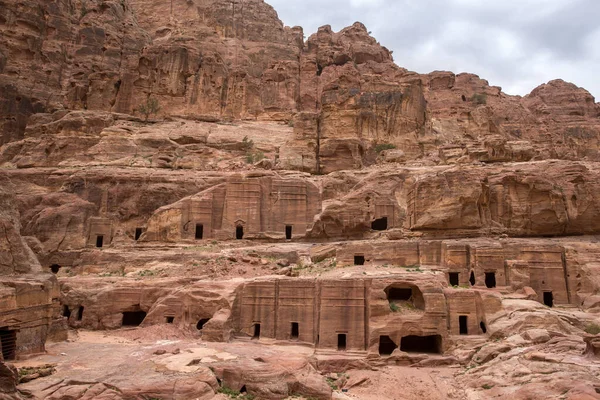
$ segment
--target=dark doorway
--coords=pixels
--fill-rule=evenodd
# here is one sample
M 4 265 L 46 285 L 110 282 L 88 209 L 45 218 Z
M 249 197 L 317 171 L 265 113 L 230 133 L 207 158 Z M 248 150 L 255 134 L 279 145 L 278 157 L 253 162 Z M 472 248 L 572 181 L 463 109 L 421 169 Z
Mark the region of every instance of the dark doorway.
M 96 240 L 96 247 L 98 248 L 102 248 L 103 246 L 103 235 L 97 235 Z
M 71 314 L 71 312 L 68 306 L 69 305 L 63 305 L 62 312 L 62 316 L 67 317 L 65 318 L 70 318 Z
M 380 336 L 379 345 L 379 354 L 383 356 L 391 355 L 394 350 L 398 347 L 394 341 L 388 336 Z
M 355 255 L 354 258 L 354 265 L 364 265 L 365 263 L 365 257 L 362 255 Z
M 142 311 L 130 311 L 128 312 L 123 312 L 122 325 L 125 326 L 138 326 L 142 323 L 146 316 L 146 312 Z
M 496 286 L 496 276 L 495 272 L 486 272 L 485 275 L 485 284 L 487 288 L 495 288 Z
M 291 339 L 298 339 L 299 337 L 299 323 L 295 322 L 292 322 L 291 325 Z
M 338 334 L 337 337 L 337 345 L 338 351 L 345 351 L 347 346 L 347 335 L 345 334 Z
M 474 271 L 471 271 L 469 281 L 471 286 L 475 286 L 476 281 Z
M 16 331 L 7 329 L 3 327 L 0 331 L 0 342 L 2 350 L 2 356 L 5 361 L 12 360 L 16 360 Z
M 387 230 L 388 226 L 388 222 L 387 217 L 383 217 L 373 221 L 371 225 L 372 230 L 381 231 Z
M 244 234 L 244 230 L 243 226 L 239 225 L 236 228 L 236 239 L 239 240 L 243 239 Z
M 260 323 L 256 323 L 255 325 L 254 323 L 254 330 L 252 339 L 258 340 L 260 337 L 261 327 Z
M 174 323 L 174 316 L 167 316 L 166 319 L 166 323 L 170 324 Z
M 84 307 L 85 306 L 81 306 L 78 308 L 77 315 L 77 320 L 80 321 L 81 321 L 83 317 Z
M 210 319 L 208 318 L 202 318 L 204 319 L 200 319 L 197 324 L 196 327 L 198 330 L 202 330 L 205 325 Z
M 441 354 L 441 335 L 432 335 L 430 336 L 410 336 L 402 337 L 400 349 L 404 352 L 425 353 L 430 353 Z
M 52 273 L 57 274 L 59 271 L 61 267 L 60 265 L 54 264 L 50 266 L 50 269 Z
M 239 389 L 240 394 L 246 394 L 247 392 L 247 390 L 246 385 L 243 385 L 240 389 L 240 391 Z
M 550 291 L 545 291 L 547 292 L 543 292 L 543 301 L 545 305 L 549 307 L 553 307 L 553 293 Z
M 203 239 L 203 225 L 201 224 L 196 224 L 195 233 L 195 239 L 198 240 Z
M 468 335 L 468 317 L 466 316 L 459 316 L 459 333 L 462 335 Z
M 389 288 L 387 295 L 388 301 L 407 301 L 411 300 L 412 296 L 412 289 L 410 288 L 399 288 L 391 287 L 393 288 Z
M 449 275 L 449 282 L 451 286 L 459 286 L 459 273 L 457 272 L 450 272 Z
M 485 324 L 482 320 L 480 323 L 480 328 L 483 334 L 486 334 L 487 333 L 487 329 Z
M 461 96 L 463 102 L 466 102 L 467 100 L 466 96 L 464 95 Z
M 285 228 L 286 240 L 291 240 L 292 238 L 292 227 L 291 225 L 287 225 Z
M 136 241 L 139 240 L 143 232 L 143 229 L 141 228 L 136 228 L 135 233 L 135 239 Z

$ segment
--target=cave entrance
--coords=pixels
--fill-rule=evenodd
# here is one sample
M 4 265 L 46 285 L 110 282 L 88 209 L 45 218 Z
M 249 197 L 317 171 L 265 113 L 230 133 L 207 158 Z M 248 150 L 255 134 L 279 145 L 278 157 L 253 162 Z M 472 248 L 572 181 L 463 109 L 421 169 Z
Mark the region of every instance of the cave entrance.
M 469 282 L 471 286 L 475 286 L 476 281 L 474 271 L 471 271 L 470 275 Z
M 261 324 L 259 323 L 255 323 L 254 326 L 253 335 L 252 339 L 256 340 L 260 339 L 261 328 Z
M 379 354 L 382 356 L 388 356 L 392 354 L 394 350 L 398 347 L 394 341 L 388 336 L 380 336 L 379 345 Z
M 97 235 L 96 240 L 96 247 L 98 248 L 102 248 L 103 246 L 104 236 L 102 235 Z
M 482 320 L 480 323 L 480 328 L 483 334 L 486 334 L 487 333 L 487 329 L 485 324 Z
M 338 334 L 337 337 L 337 347 L 338 351 L 345 351 L 347 347 L 347 334 Z
M 550 291 L 545 291 L 547 292 L 543 292 L 543 301 L 545 305 L 549 307 L 553 307 L 553 293 Z
M 383 231 L 387 230 L 388 226 L 388 221 L 387 217 L 383 217 L 373 221 L 371 225 L 371 229 L 374 230 L 379 231 Z
M 15 330 L 10 330 L 7 328 L 0 328 L 0 345 L 2 352 L 2 357 L 4 361 L 12 360 L 16 360 L 16 342 L 17 338 Z
M 68 318 L 66 319 L 70 318 L 71 314 L 71 312 L 68 306 L 69 305 L 63 305 L 62 312 L 62 316 Z
M 459 331 L 460 335 L 468 335 L 468 317 L 466 316 L 459 316 Z
M 354 265 L 364 265 L 365 263 L 365 259 L 364 255 L 355 255 L 354 258 Z
M 291 325 L 291 339 L 293 340 L 297 340 L 299 337 L 299 323 L 295 322 L 292 322 Z
M 166 323 L 169 324 L 173 324 L 174 322 L 174 318 L 176 317 L 172 316 L 166 316 Z
M 294 228 L 290 225 L 287 225 L 285 228 L 286 241 L 287 240 L 291 240 L 292 238 L 292 228 Z
M 440 335 L 431 335 L 429 336 L 408 336 L 402 337 L 400 349 L 404 352 L 415 353 L 428 353 L 441 354 L 441 340 L 442 340 Z
M 77 320 L 80 321 L 81 321 L 83 317 L 84 307 L 85 306 L 81 306 L 78 308 L 77 315 Z
M 146 316 L 146 312 L 140 310 L 138 311 L 131 311 L 123 312 L 122 325 L 125 326 L 139 326 L 144 320 Z
M 395 301 L 410 301 L 412 298 L 412 289 L 410 288 L 404 288 L 392 287 L 388 289 L 387 295 L 388 301 L 392 302 Z
M 449 282 L 451 286 L 459 286 L 459 273 L 457 272 L 450 272 L 449 275 Z
M 205 325 L 210 319 L 211 318 L 202 318 L 204 319 L 200 319 L 197 324 L 196 327 L 197 330 L 202 330 Z
M 495 288 L 496 286 L 496 276 L 495 272 L 486 272 L 485 275 L 485 284 L 487 288 Z
M 195 238 L 196 240 L 200 240 L 203 239 L 203 224 L 196 224 L 195 231 Z
M 52 264 L 50 267 L 50 269 L 53 274 L 57 274 L 61 268 L 61 266 L 57 264 Z
M 135 239 L 137 242 L 140 238 L 143 232 L 143 229 L 138 227 L 137 229 L 136 227 L 135 234 Z
M 239 225 L 236 228 L 236 239 L 239 240 L 243 239 L 244 234 L 244 230 L 243 226 Z

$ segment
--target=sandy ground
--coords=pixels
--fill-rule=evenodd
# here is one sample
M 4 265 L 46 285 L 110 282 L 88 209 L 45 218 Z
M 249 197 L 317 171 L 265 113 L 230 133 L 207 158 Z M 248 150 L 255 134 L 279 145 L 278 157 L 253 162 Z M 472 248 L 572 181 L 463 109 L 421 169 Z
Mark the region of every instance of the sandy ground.
M 56 373 L 51 376 L 35 380 L 20 386 L 38 395 L 45 388 L 64 379 L 87 381 L 100 381 L 118 385 L 143 377 L 151 380 L 153 375 L 163 373 L 192 373 L 196 367 L 188 365 L 193 361 L 209 366 L 216 362 L 246 358 L 265 357 L 307 358 L 313 355 L 314 349 L 308 346 L 292 345 L 282 345 L 270 342 L 236 341 L 229 343 L 208 343 L 186 334 L 169 325 L 157 325 L 144 328 L 123 329 L 108 332 L 86 331 L 71 331 L 69 341 L 47 344 L 47 354 L 38 355 L 16 363 L 16 367 L 56 364 Z M 387 366 L 377 370 L 354 370 L 346 372 L 347 382 L 344 393 L 340 388 L 333 398 L 348 399 L 376 400 L 459 399 L 464 398 L 462 392 L 453 385 L 456 368 L 417 368 L 394 366 Z M 227 399 L 225 395 L 216 395 L 214 399 Z M 157 350 L 164 350 L 165 354 L 156 355 Z

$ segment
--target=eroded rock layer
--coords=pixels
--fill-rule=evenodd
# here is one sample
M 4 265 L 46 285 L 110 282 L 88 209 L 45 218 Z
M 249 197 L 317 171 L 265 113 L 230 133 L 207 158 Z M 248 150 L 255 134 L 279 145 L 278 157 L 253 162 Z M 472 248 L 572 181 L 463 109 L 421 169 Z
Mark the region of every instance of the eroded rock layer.
M 207 399 L 241 395 L 263 399 L 397 398 L 399 389 L 409 398 L 598 399 L 600 360 L 600 241 L 600 106 L 587 91 L 559 79 L 543 84 L 524 97 L 508 95 L 475 75 L 438 71 L 423 75 L 401 68 L 360 22 L 336 32 L 326 25 L 306 39 L 301 27 L 285 27 L 272 7 L 261 0 L 173 0 L 169 2 L 128 0 L 0 1 L 0 360 L 49 371 L 32 377 L 0 362 L 0 398 L 89 399 Z M 419 371 L 434 368 L 425 379 Z

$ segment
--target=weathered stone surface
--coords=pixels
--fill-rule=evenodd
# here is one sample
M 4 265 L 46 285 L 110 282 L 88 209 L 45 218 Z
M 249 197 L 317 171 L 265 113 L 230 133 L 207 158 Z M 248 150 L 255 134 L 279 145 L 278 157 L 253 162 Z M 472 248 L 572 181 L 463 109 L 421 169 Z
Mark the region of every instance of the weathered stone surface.
M 308 398 L 342 398 L 332 387 L 350 387 L 349 397 L 371 400 L 405 395 L 409 398 L 597 398 L 597 341 L 593 336 L 600 307 L 600 195 L 600 106 L 587 91 L 559 79 L 540 86 L 524 97 L 509 96 L 476 75 L 437 71 L 423 76 L 396 66 L 390 53 L 358 22 L 336 33 L 326 25 L 305 40 L 301 27 L 287 28 L 263 0 L 83 1 L 0 0 L 0 333 L 4 360 L 44 351 L 46 339 L 65 340 L 67 326 L 80 330 L 40 359 L 60 364 L 55 375 L 26 383 L 39 398 L 215 398 L 218 387 L 272 400 L 298 395 Z M 0 388 L 17 397 L 10 376 Z M 86 330 L 111 331 L 102 337 Z

